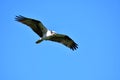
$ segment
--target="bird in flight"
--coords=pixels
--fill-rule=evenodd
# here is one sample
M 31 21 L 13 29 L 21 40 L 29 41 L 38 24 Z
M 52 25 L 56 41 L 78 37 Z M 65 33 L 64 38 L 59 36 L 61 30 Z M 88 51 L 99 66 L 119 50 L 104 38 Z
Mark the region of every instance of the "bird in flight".
M 73 50 L 73 51 L 77 49 L 78 48 L 78 44 L 73 41 L 69 36 L 63 34 L 59 34 L 54 31 L 50 30 L 49 30 L 43 25 L 41 21 L 30 18 L 29 18 L 19 15 L 18 17 L 17 15 L 15 19 L 17 19 L 15 20 L 22 23 L 28 26 L 37 34 L 39 34 L 37 35 L 41 38 L 35 42 L 37 43 L 37 44 L 45 40 L 53 41 L 56 42 L 60 43 Z

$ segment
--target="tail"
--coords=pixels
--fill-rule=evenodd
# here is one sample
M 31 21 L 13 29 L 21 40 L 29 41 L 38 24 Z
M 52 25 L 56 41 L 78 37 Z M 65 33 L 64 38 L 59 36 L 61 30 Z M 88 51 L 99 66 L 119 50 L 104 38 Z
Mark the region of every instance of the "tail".
M 37 39 L 36 44 L 43 42 L 42 41 L 44 40 L 42 39 L 38 40 Z

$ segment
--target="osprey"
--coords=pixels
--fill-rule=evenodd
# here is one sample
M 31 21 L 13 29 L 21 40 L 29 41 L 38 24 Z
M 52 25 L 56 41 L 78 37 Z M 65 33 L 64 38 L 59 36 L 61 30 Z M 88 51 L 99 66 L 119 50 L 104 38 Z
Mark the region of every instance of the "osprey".
M 61 43 L 67 47 L 73 50 L 75 50 L 79 47 L 78 46 L 69 36 L 63 34 L 59 34 L 54 31 L 49 30 L 41 23 L 43 22 L 33 19 L 29 18 L 19 15 L 18 17 L 17 15 L 15 19 L 17 19 L 15 20 L 22 23 L 28 26 L 36 33 L 40 36 L 40 39 L 37 41 L 36 42 L 37 44 L 43 41 L 44 40 L 48 40 Z

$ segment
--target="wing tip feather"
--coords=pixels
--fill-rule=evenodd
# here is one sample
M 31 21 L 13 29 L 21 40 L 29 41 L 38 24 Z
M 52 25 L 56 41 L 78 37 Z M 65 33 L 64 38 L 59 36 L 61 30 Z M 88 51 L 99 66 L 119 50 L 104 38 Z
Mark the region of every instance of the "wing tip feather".
M 78 48 L 78 44 L 74 42 L 71 38 L 66 35 L 65 36 L 66 38 L 72 41 L 71 45 L 67 46 L 74 51 L 75 50 Z
M 15 17 L 16 22 L 17 21 L 21 21 L 25 19 L 25 17 L 21 15 L 19 15 Z
M 78 48 L 78 44 L 74 43 L 70 46 L 70 49 L 74 50 L 73 51 L 77 49 Z

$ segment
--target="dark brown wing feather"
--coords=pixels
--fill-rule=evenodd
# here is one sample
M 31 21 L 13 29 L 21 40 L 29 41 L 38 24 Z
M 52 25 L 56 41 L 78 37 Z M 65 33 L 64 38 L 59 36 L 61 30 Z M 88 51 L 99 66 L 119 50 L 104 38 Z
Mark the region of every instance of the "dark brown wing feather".
M 78 48 L 78 44 L 75 43 L 71 38 L 66 35 L 60 34 L 54 34 L 53 36 L 49 36 L 46 40 L 48 40 L 53 41 L 61 43 L 66 46 L 73 50 L 76 50 Z
M 44 26 L 40 21 L 34 19 L 28 18 L 25 17 L 20 15 L 21 16 L 16 16 L 15 20 L 16 18 L 16 22 L 17 21 L 22 23 L 28 26 L 36 33 L 41 37 L 43 36 L 43 33 L 47 32 L 47 30 Z

